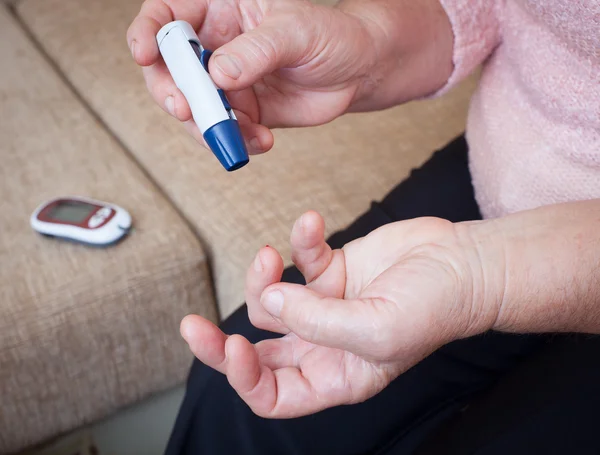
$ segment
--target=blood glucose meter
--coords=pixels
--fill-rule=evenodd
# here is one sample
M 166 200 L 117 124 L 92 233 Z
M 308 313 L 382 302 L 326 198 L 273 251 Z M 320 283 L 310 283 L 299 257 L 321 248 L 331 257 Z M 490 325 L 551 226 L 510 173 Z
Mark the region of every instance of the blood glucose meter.
M 116 243 L 124 237 L 131 229 L 131 217 L 127 211 L 121 207 L 92 199 L 77 197 L 67 197 L 52 200 L 39 206 L 31 216 L 30 223 L 33 229 L 44 235 L 70 240 L 80 243 L 97 246 L 108 246 Z

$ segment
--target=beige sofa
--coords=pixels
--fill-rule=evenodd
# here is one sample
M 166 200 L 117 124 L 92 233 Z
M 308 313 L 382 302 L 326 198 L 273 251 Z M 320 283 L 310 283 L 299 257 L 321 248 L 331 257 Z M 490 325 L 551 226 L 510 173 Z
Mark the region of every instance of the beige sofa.
M 125 39 L 126 28 L 140 7 L 140 0 L 22 0 L 0 3 L 0 343 L 0 453 L 12 453 L 94 421 L 147 396 L 182 382 L 192 359 L 178 332 L 179 320 L 190 311 L 217 320 L 228 315 L 243 302 L 243 275 L 257 249 L 268 242 L 288 257 L 288 237 L 293 220 L 307 209 L 316 209 L 326 217 L 328 233 L 343 227 L 429 156 L 431 152 L 462 131 L 473 79 L 441 99 L 411 104 L 383 112 L 346 116 L 322 127 L 277 131 L 275 150 L 233 173 L 225 173 L 213 156 L 188 137 L 181 126 L 155 106 L 148 95 L 139 69 L 132 63 Z M 29 228 L 28 216 L 42 200 L 69 193 L 120 203 L 132 213 L 136 231 L 117 247 L 99 250 L 39 237 Z

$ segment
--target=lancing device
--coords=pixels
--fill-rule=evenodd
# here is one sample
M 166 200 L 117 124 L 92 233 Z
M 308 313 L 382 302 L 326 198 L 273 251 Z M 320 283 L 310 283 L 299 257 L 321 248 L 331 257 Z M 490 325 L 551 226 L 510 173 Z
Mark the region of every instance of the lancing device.
M 190 107 L 195 122 L 211 150 L 227 171 L 232 171 L 240 168 L 249 162 L 249 158 L 237 119 L 225 95 L 224 91 L 216 86 L 211 77 L 208 70 L 208 62 L 212 52 L 203 48 L 193 27 L 187 22 L 179 20 L 168 23 L 162 27 L 156 37 L 160 52 L 175 83 L 186 99 Z

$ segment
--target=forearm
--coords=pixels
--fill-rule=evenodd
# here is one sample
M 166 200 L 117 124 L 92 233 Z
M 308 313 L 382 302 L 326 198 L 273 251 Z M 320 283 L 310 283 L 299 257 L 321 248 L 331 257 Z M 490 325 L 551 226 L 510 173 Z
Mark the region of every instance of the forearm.
M 358 92 L 354 103 L 351 107 L 351 111 L 365 111 L 385 108 L 431 94 L 442 87 L 447 81 L 453 70 L 453 33 L 448 17 L 438 0 L 342 0 L 336 7 L 349 14 L 358 17 L 369 31 L 372 41 L 370 53 L 364 57 L 371 60 L 371 72 Z
M 513 332 L 573 332 L 600 333 L 600 199 L 550 206 L 472 225 L 472 231 L 480 254 L 482 267 L 480 276 L 486 281 L 484 294 L 488 306 L 492 308 L 496 305 L 497 313 L 492 329 Z

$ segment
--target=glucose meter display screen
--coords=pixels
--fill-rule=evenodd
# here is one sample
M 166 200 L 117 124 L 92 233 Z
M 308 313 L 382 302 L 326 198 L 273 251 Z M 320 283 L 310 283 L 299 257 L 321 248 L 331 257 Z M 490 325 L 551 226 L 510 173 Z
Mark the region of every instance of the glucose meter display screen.
M 78 224 L 82 222 L 93 212 L 98 208 L 92 205 L 80 202 L 71 201 L 60 203 L 53 209 L 49 215 L 51 218 L 57 221 L 68 222 Z

